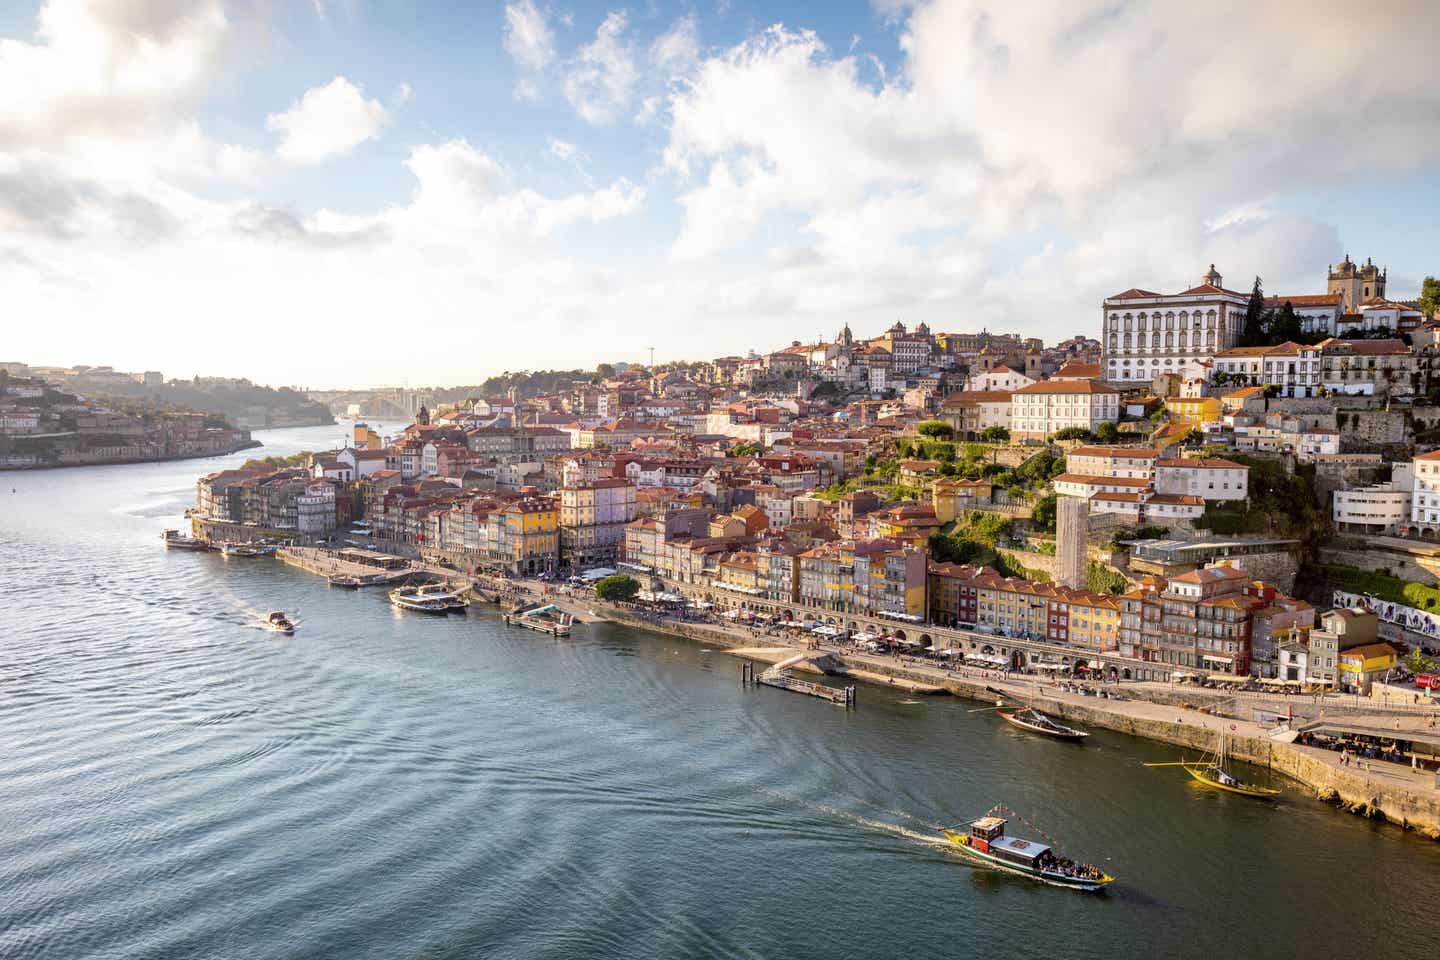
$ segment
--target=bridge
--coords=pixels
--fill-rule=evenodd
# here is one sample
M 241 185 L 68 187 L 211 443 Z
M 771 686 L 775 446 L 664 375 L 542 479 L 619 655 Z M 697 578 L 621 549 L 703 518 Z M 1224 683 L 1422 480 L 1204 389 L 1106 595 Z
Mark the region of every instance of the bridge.
M 839 612 L 766 598 L 720 584 L 696 585 L 661 580 L 667 590 L 713 606 L 717 611 L 746 611 L 769 616 L 786 615 L 795 620 L 811 620 L 846 631 L 893 634 L 900 640 L 917 640 L 921 645 L 961 651 L 971 663 L 989 664 L 997 669 L 1021 669 L 1043 667 L 1066 669 L 1084 663 L 1115 679 L 1169 681 L 1175 665 L 1124 657 L 1113 651 L 1103 651 L 1027 637 L 1006 636 L 977 629 L 942 627 L 924 622 L 912 622 L 848 612 Z
M 411 422 L 422 405 L 433 409 L 435 405 L 434 395 L 430 390 L 401 387 L 384 387 L 367 390 L 310 391 L 306 394 L 309 399 L 324 404 L 337 416 L 346 414 L 352 406 L 359 407 L 359 416 L 380 419 L 401 419 Z

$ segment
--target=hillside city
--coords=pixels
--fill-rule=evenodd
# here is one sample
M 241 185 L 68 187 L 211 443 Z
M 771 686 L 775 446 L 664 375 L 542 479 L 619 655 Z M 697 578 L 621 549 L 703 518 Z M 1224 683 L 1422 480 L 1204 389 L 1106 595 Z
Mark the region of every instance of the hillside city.
M 1419 698 L 1434 690 L 1440 525 L 1440 359 L 1432 284 L 1423 300 L 1386 300 L 1386 271 L 1347 259 L 1329 269 L 1326 293 L 1271 296 L 1227 288 L 1213 265 L 1193 288 L 1169 295 L 1135 288 L 1105 299 L 1099 339 L 1078 335 L 1051 346 L 1012 334 L 939 332 L 899 323 L 868 339 L 845 327 L 830 342 L 795 342 L 766 353 L 655 367 L 609 363 L 561 388 L 524 396 L 519 390 L 418 409 L 412 423 L 388 436 L 357 420 L 351 445 L 282 463 L 258 461 L 201 478 L 192 520 L 197 536 L 218 540 L 340 541 L 423 557 L 469 572 L 545 580 L 620 573 L 634 578 L 643 598 L 685 598 L 736 619 L 805 615 L 844 633 L 993 665 L 1158 680 L 1191 677 L 1269 683 Z M 993 634 L 995 642 L 941 651 L 936 631 L 953 626 Z

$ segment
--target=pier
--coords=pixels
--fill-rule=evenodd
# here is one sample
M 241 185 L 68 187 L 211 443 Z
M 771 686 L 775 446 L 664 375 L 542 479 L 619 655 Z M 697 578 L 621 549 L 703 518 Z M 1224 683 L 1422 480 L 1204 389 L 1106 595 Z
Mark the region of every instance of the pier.
M 837 705 L 852 707 L 857 703 L 854 685 L 839 688 L 828 686 L 817 682 L 802 680 L 783 671 L 796 660 L 802 660 L 804 656 L 785 661 L 757 674 L 753 663 L 746 661 L 741 664 L 742 684 L 761 684 L 822 699 Z
M 402 558 L 350 550 L 331 550 L 320 547 L 281 547 L 276 553 L 277 558 L 288 564 L 310 573 L 329 578 L 339 578 L 354 581 L 356 586 L 381 586 L 400 582 L 419 570 L 417 566 Z

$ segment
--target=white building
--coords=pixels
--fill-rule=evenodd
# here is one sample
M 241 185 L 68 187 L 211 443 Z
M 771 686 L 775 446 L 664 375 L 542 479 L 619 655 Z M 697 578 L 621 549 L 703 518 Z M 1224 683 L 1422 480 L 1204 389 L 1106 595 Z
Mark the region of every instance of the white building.
M 1433 536 L 1440 528 L 1440 449 L 1416 457 L 1412 463 L 1413 479 L 1413 499 L 1410 519 L 1422 536 Z
M 1001 364 L 989 370 L 972 374 L 966 382 L 966 391 L 974 392 L 997 391 L 1014 391 L 1033 384 L 1038 381 Z
M 1303 332 L 1310 334 L 1336 335 L 1338 331 L 1338 323 L 1343 312 L 1341 293 L 1331 293 L 1317 295 L 1278 296 L 1266 298 L 1266 309 L 1279 309 L 1289 302 L 1300 322 Z
M 1113 382 L 1150 382 L 1158 373 L 1183 371 L 1195 364 L 1209 361 L 1216 353 L 1230 349 L 1242 327 L 1250 295 L 1222 288 L 1222 278 L 1212 265 L 1201 284 L 1179 294 L 1167 295 L 1134 288 L 1106 299 L 1103 304 L 1102 346 L 1104 379 Z
M 1098 477 L 1153 478 L 1157 453 L 1152 449 L 1136 447 L 1087 445 L 1072 449 L 1066 455 L 1067 473 L 1071 473 Z
M 315 537 L 326 537 L 336 528 L 336 495 L 335 486 L 329 483 L 314 483 L 307 485 L 304 493 L 296 497 L 297 529 L 302 536 Z
M 1092 432 L 1103 422 L 1118 421 L 1120 391 L 1099 381 L 1043 381 L 1015 391 L 1011 394 L 1011 423 L 1012 439 L 1045 439 L 1060 430 L 1076 426 Z
M 1251 347 L 1236 347 L 1217 353 L 1214 359 L 1215 374 L 1224 374 L 1227 383 L 1260 386 L 1274 385 L 1280 387 L 1280 395 L 1286 397 L 1310 397 L 1318 395 L 1322 372 L 1320 347 L 1303 345 L 1289 342 L 1273 346 Z
M 1248 498 L 1248 467 L 1228 460 L 1213 458 L 1162 459 L 1156 461 L 1155 487 L 1156 493 L 1197 496 L 1207 501 L 1242 501 Z
M 1404 524 L 1412 519 L 1415 463 L 1398 463 L 1393 465 L 1391 480 L 1386 483 L 1348 490 L 1336 490 L 1333 495 L 1332 518 L 1339 528 L 1374 533 L 1380 533 Z

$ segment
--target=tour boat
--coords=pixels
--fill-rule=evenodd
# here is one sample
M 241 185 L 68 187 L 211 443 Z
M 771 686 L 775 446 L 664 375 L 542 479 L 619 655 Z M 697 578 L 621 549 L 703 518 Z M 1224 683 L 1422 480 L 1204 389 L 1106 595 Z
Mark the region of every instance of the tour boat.
M 453 610 L 464 611 L 467 605 L 465 600 L 458 592 L 450 591 L 442 585 L 433 584 L 417 587 L 402 587 L 390 592 L 389 597 L 392 604 L 400 608 L 421 612 L 445 614 Z
M 220 549 L 222 554 L 227 557 L 253 558 L 273 555 L 277 549 L 272 545 L 239 543 L 235 542 L 227 542 L 222 544 Z
M 553 604 L 525 605 L 516 608 L 505 616 L 505 622 L 556 636 L 568 636 L 573 620 L 572 616 Z
M 208 541 L 184 535 L 179 530 L 168 529 L 162 532 L 161 538 L 166 548 L 204 552 L 212 549 Z
M 266 628 L 275 632 L 287 634 L 293 634 L 295 630 L 295 624 L 282 612 L 277 611 L 269 614 L 265 622 Z
M 1045 714 L 1031 708 L 1010 711 L 997 710 L 1000 716 L 1011 724 L 1022 729 L 1057 739 L 1073 742 L 1080 742 L 1090 734 L 1064 725 Z
M 1214 757 L 1205 757 L 1198 761 L 1147 763 L 1146 767 L 1180 766 L 1196 781 L 1206 786 L 1223 791 L 1253 798 L 1270 799 L 1280 795 L 1280 790 L 1244 782 L 1230 774 L 1226 768 L 1225 732 L 1222 726 L 1219 732 L 1219 747 Z
M 358 577 L 339 574 L 329 576 L 328 581 L 329 585 L 346 589 L 354 590 L 362 586 L 364 582 Z
M 1090 892 L 1102 891 L 1115 879 L 1096 866 L 1072 861 L 1057 854 L 1050 844 L 1006 834 L 1007 818 L 996 816 L 994 808 L 987 815 L 953 827 L 939 829 L 968 858 L 1003 871 L 1020 875 L 1049 885 Z

